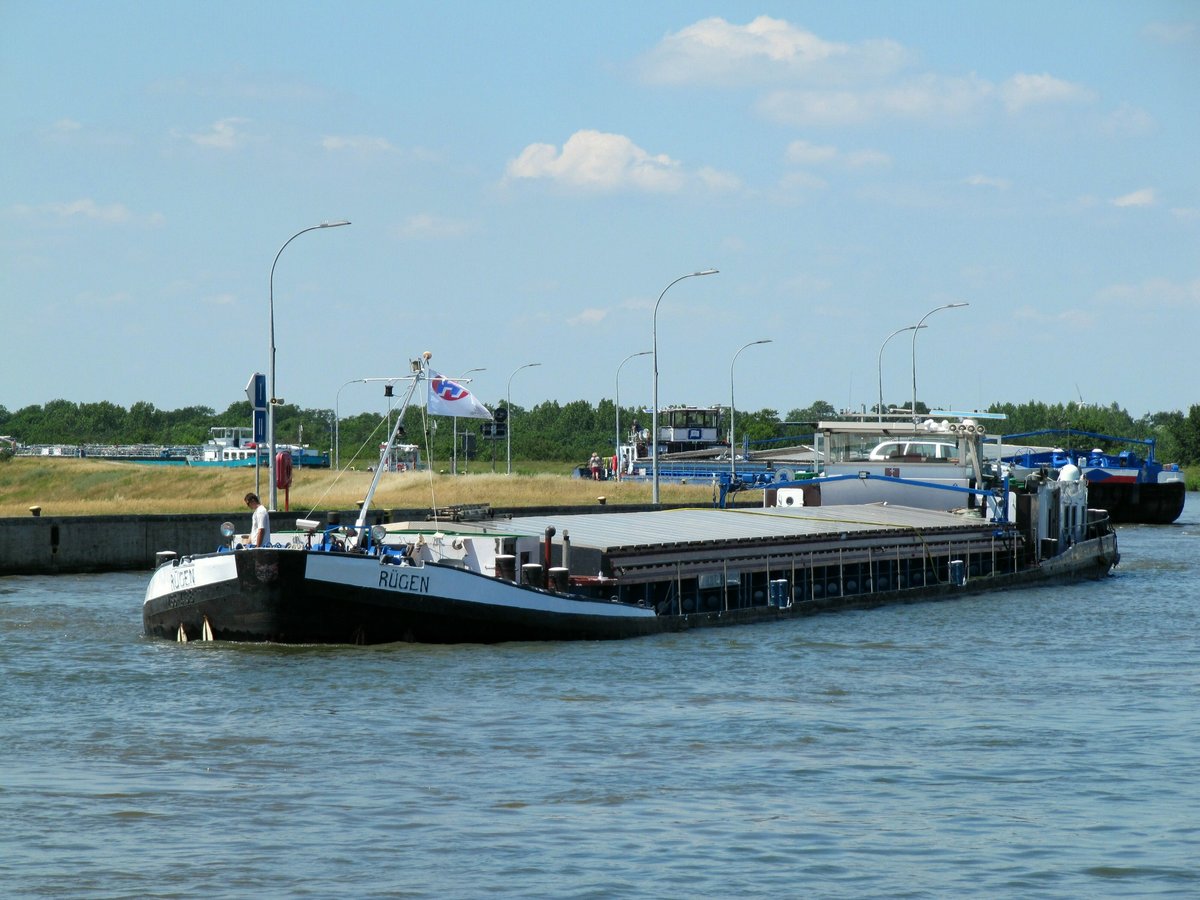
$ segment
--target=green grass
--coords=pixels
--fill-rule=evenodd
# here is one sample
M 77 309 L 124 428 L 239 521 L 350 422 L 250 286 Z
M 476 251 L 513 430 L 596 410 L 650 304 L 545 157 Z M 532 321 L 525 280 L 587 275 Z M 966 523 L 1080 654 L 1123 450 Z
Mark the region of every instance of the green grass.
M 243 494 L 255 489 L 255 469 L 143 465 L 88 459 L 16 458 L 0 465 L 0 516 L 28 516 L 30 506 L 41 506 L 43 515 L 69 515 L 207 513 L 243 511 Z M 652 488 L 647 482 L 595 482 L 570 477 L 571 464 L 550 461 L 524 464 L 511 476 L 486 470 L 453 476 L 425 471 L 383 474 L 373 503 L 376 508 L 422 509 L 468 503 L 488 503 L 497 508 L 551 505 L 596 505 L 602 495 L 608 505 L 649 504 Z M 289 496 L 292 511 L 350 510 L 365 497 L 373 476 L 369 471 L 296 470 Z M 665 503 L 706 505 L 712 502 L 712 486 L 661 484 L 660 499 Z M 259 492 L 265 501 L 269 492 L 268 475 L 265 469 L 260 472 Z M 284 508 L 285 491 L 278 491 L 279 508 Z
M 44 515 L 153 514 L 243 512 L 242 496 L 255 488 L 255 469 L 142 465 L 89 459 L 14 458 L 0 464 L 0 517 L 28 516 L 30 506 L 41 506 Z M 512 477 L 505 475 L 501 465 L 493 475 L 489 459 L 486 466 L 473 464 L 466 473 L 455 476 L 430 472 L 384 473 L 374 501 L 375 508 L 422 509 L 468 503 L 488 503 L 497 508 L 540 506 L 595 506 L 602 495 L 609 506 L 650 503 L 652 490 L 649 482 L 597 482 L 569 477 L 574 463 L 557 461 L 520 462 Z M 351 510 L 365 497 L 373 475 L 368 471 L 298 470 L 289 496 L 292 511 Z M 660 484 L 660 498 L 664 503 L 708 506 L 713 500 L 713 487 L 709 484 Z M 1200 468 L 1184 472 L 1189 491 L 1200 489 Z M 261 470 L 259 491 L 265 501 L 269 492 L 267 470 Z M 285 493 L 279 490 L 279 507 L 283 508 Z

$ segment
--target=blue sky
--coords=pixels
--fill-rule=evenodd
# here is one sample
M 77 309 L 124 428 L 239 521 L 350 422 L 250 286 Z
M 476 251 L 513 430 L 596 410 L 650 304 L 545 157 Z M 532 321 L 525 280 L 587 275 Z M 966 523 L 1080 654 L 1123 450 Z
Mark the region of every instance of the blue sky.
M 734 354 L 756 339 L 735 363 L 737 408 L 790 410 L 818 400 L 856 408 L 876 402 L 882 341 L 942 304 L 970 303 L 929 317 L 915 344 L 919 398 L 937 408 L 976 409 L 997 401 L 1120 403 L 1136 415 L 1198 403 L 1196 354 L 1200 300 L 1200 7 L 1188 2 L 525 3 L 6 2 L 0 5 L 0 133 L 5 148 L 0 200 L 0 404 L 14 410 L 54 399 L 225 408 L 268 363 L 268 289 L 272 260 L 292 234 L 323 221 L 350 219 L 352 226 L 301 234 L 281 255 L 274 276 L 278 394 L 289 402 L 351 413 L 385 408 L 381 387 L 348 380 L 402 374 L 422 350 L 450 377 L 478 367 L 471 389 L 491 405 L 511 391 L 514 404 L 612 398 L 621 360 L 651 347 L 653 303 L 677 276 L 713 266 L 720 275 L 682 280 L 665 294 L 658 315 L 660 403 L 727 404 Z M 912 332 L 888 342 L 881 367 L 886 401 L 903 404 L 912 395 Z M 621 368 L 621 403 L 650 404 L 652 366 L 647 356 Z

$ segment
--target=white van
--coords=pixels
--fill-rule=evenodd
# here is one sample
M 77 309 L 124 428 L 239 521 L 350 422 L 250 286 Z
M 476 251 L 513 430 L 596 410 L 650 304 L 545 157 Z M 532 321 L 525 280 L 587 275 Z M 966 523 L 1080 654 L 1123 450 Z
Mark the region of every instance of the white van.
M 915 441 L 895 440 L 881 443 L 872 450 L 869 456 L 870 461 L 886 461 L 895 459 L 903 461 L 939 461 L 946 462 L 958 457 L 958 444 L 941 441 Z

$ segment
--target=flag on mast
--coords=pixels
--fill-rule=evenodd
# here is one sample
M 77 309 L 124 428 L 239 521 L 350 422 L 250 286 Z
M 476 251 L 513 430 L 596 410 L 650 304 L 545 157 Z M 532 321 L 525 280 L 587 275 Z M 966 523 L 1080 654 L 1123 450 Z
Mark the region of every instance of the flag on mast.
M 463 387 L 455 382 L 431 371 L 429 384 L 430 384 L 427 406 L 429 414 L 468 418 L 493 419 L 492 413 L 473 395 Z

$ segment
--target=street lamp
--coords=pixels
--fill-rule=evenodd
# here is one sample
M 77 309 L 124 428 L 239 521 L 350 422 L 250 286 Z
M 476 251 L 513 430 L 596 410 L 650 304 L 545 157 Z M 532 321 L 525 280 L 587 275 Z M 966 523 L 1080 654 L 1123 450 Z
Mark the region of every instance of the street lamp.
M 335 446 L 334 461 L 334 465 L 335 471 L 340 471 L 340 394 L 343 388 L 353 383 L 363 383 L 367 379 L 359 378 L 350 380 L 340 386 L 335 396 L 335 431 L 334 442 Z
M 917 335 L 925 320 L 930 316 L 940 310 L 965 307 L 970 304 L 966 302 L 958 302 L 936 307 L 924 315 L 913 330 L 912 349 L 912 386 L 913 390 L 912 399 L 912 411 L 913 424 L 917 423 L 916 403 L 917 393 L 915 348 Z
M 314 230 L 338 227 L 352 224 L 348 221 L 342 220 L 334 222 L 327 222 L 305 228 L 292 235 L 281 247 L 274 260 L 270 272 L 269 286 L 270 348 L 270 366 L 269 397 L 267 415 L 267 427 L 269 447 L 270 510 L 275 511 L 277 504 L 276 467 L 276 449 L 274 429 L 274 418 L 275 406 L 283 401 L 276 396 L 276 368 L 275 359 L 276 355 L 273 304 L 273 276 L 277 262 L 284 249 L 296 238 L 303 234 Z
M 452 474 L 457 475 L 457 416 L 453 416 L 453 439 Z M 466 376 L 476 372 L 481 372 L 486 371 L 486 368 L 473 368 L 464 373 L 457 381 L 460 384 L 470 383 Z
M 686 278 L 716 274 L 720 270 L 712 269 L 705 269 L 678 277 L 664 288 L 654 306 L 652 318 L 653 391 L 652 428 L 651 440 L 652 444 L 652 502 L 657 505 L 659 500 L 658 433 L 658 368 L 657 345 L 657 314 L 659 306 L 665 294 L 673 285 Z
M 882 382 L 882 357 L 883 349 L 891 339 L 897 335 L 906 331 L 928 327 L 923 325 L 918 326 L 914 325 L 905 327 L 897 330 L 892 333 L 886 338 L 881 346 L 879 351 L 877 367 L 878 371 L 879 386 L 878 421 L 882 424 L 883 395 Z
M 616 468 L 618 476 L 623 466 L 623 462 L 620 449 L 621 445 L 620 416 L 619 387 L 619 379 L 621 368 L 630 360 L 634 358 L 652 354 L 653 351 L 641 351 L 626 357 L 619 365 L 616 371 L 615 398 L 616 416 L 616 441 L 615 448 Z
M 774 342 L 771 338 L 746 343 L 734 355 L 730 369 L 730 409 L 729 438 L 731 462 L 731 480 L 736 474 L 735 428 L 734 386 L 734 365 L 740 353 L 749 347 Z
M 511 475 L 511 435 L 514 422 L 511 410 L 511 384 L 513 376 L 518 372 L 525 368 L 540 366 L 540 363 L 530 363 L 519 367 L 509 376 L 506 397 L 506 407 L 508 410 L 508 419 L 506 425 L 506 440 L 507 469 L 506 474 Z

